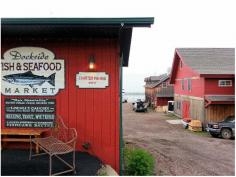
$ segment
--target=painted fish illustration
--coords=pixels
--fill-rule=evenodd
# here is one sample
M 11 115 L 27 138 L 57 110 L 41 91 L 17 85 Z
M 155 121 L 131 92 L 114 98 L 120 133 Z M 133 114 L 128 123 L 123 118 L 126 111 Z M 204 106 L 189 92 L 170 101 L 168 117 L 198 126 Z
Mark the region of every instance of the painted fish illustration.
M 53 86 L 55 86 L 55 75 L 56 73 L 51 74 L 49 77 L 47 77 L 35 75 L 30 71 L 28 71 L 28 72 L 16 74 L 7 75 L 3 76 L 3 80 L 12 84 L 23 85 L 28 85 L 32 88 L 35 85 L 39 85 L 41 86 L 44 82 L 48 82 L 49 83 Z

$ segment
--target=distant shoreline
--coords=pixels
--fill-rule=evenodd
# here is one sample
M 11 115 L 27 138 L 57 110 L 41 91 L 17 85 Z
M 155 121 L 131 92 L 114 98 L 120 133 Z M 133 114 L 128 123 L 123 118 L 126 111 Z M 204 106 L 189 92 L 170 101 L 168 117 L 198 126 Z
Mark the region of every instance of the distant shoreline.
M 125 95 L 144 95 L 144 93 L 138 92 L 125 92 Z
M 127 101 L 132 103 L 133 102 L 137 101 L 137 99 L 141 99 L 143 102 L 145 99 L 145 93 L 135 92 L 127 92 L 123 94 L 125 95 L 124 96 L 127 100 Z

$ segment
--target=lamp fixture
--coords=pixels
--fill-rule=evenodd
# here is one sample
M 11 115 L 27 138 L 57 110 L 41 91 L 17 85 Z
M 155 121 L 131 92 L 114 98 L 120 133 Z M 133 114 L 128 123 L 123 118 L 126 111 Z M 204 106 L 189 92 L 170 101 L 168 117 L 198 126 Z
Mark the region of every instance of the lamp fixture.
M 95 68 L 95 59 L 94 55 L 90 55 L 89 60 L 89 69 L 92 70 Z

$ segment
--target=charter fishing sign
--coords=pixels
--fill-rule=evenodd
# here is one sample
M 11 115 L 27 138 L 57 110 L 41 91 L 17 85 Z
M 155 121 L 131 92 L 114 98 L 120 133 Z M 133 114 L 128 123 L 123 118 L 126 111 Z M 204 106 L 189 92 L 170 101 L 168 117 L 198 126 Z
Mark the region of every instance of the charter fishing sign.
M 3 59 L 1 59 L 1 91 L 3 95 L 40 95 L 38 96 L 56 95 L 60 89 L 64 89 L 65 85 L 64 68 L 64 60 L 59 59 L 55 59 L 55 55 L 50 51 L 48 49 L 36 47 L 19 47 L 17 48 L 13 48 L 6 51 L 3 56 Z

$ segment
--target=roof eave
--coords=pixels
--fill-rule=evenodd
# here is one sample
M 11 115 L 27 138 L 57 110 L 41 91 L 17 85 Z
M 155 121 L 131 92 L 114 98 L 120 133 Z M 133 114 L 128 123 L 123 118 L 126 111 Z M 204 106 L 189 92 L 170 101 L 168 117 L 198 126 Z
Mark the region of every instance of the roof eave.
M 139 18 L 1 18 L 1 25 L 73 25 L 94 26 L 114 26 L 121 25 L 124 27 L 150 27 L 154 22 L 154 17 L 141 17 Z
M 35 26 L 33 25 L 40 26 L 47 26 L 56 27 L 62 25 L 66 26 L 89 27 L 95 28 L 104 27 L 108 29 L 112 27 L 119 28 L 120 30 L 119 35 L 118 33 L 119 38 L 120 48 L 120 55 L 123 59 L 122 64 L 122 66 L 128 66 L 129 56 L 130 52 L 130 48 L 132 36 L 132 28 L 135 27 L 150 27 L 154 22 L 154 18 L 152 17 L 142 17 L 140 18 L 2 18 L 1 20 L 1 24 L 2 28 L 5 26 L 9 26 L 13 28 L 14 30 L 15 26 L 33 26 Z
M 235 74 L 200 74 L 200 77 L 209 78 L 234 78 L 235 76 Z
M 175 82 L 175 77 L 177 69 L 177 63 L 178 65 L 177 57 L 178 53 L 177 55 L 177 51 L 175 48 L 174 56 L 171 69 L 170 76 L 170 84 L 174 84 Z

